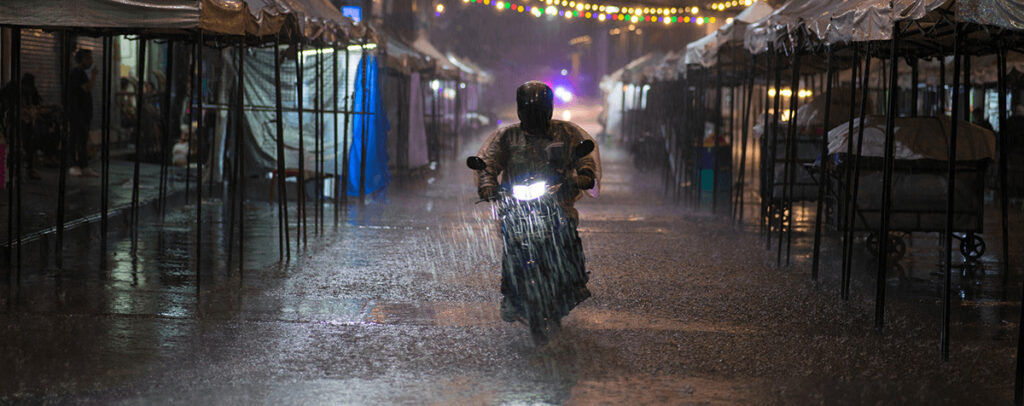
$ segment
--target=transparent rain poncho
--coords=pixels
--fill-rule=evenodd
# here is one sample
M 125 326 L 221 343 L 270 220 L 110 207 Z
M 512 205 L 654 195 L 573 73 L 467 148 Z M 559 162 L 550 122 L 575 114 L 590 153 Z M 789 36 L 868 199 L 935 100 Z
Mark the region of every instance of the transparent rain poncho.
M 572 123 L 559 120 L 552 120 L 546 137 L 530 135 L 515 125 L 499 129 L 485 140 L 477 155 L 488 165 L 485 171 L 476 171 L 476 187 L 496 187 L 501 183 L 507 183 L 519 176 L 535 173 L 550 174 L 552 168 L 548 167 L 548 148 L 561 142 L 564 166 L 556 169 L 564 171 L 567 179 L 573 179 L 580 170 L 589 169 L 595 174 L 595 186 L 590 190 L 564 195 L 560 203 L 571 217 L 576 218 L 576 212 L 573 206 L 585 193 L 596 198 L 600 189 L 601 173 L 600 156 L 596 141 L 583 129 Z M 574 148 L 585 139 L 595 142 L 595 150 L 588 155 L 576 160 L 571 159 Z M 500 183 L 497 175 L 501 175 Z

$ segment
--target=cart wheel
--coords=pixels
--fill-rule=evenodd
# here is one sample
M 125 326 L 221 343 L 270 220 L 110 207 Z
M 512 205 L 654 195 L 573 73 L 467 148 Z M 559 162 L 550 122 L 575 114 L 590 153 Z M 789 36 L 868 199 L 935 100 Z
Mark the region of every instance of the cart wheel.
M 906 255 L 906 244 L 902 235 L 895 233 L 890 233 L 889 238 L 888 247 L 887 245 L 889 259 L 893 262 L 901 260 Z M 877 256 L 878 254 L 878 238 L 876 233 L 870 233 L 865 242 L 867 249 L 873 254 Z
M 907 251 L 907 247 L 904 238 L 900 235 L 895 234 L 891 234 L 889 246 L 891 259 L 898 261 L 905 257 Z
M 874 255 L 877 255 L 878 251 L 878 241 L 877 234 L 873 233 L 869 233 L 865 240 L 865 245 L 869 252 Z
M 977 261 L 986 251 L 986 245 L 983 239 L 979 236 L 973 233 L 969 233 L 961 239 L 960 248 L 961 253 L 968 261 L 973 262 Z

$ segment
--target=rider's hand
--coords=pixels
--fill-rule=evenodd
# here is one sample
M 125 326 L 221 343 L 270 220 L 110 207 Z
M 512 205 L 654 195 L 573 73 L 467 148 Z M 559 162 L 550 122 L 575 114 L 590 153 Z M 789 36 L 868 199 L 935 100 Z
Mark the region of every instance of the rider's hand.
M 584 168 L 583 170 L 579 171 L 575 179 L 576 187 L 580 190 L 586 190 L 591 189 L 595 187 L 595 177 L 593 172 Z
M 492 186 L 486 186 L 478 189 L 478 196 L 483 200 L 489 200 L 497 193 L 497 189 Z

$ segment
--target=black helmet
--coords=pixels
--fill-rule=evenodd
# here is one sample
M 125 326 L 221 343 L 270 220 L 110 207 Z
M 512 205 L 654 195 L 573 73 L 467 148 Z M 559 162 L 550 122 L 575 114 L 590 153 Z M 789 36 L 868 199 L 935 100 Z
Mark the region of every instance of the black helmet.
M 542 134 L 546 132 L 550 124 L 553 112 L 553 93 L 550 87 L 543 83 L 538 81 L 530 81 L 521 85 L 517 90 L 517 112 L 523 129 L 529 132 L 537 134 Z

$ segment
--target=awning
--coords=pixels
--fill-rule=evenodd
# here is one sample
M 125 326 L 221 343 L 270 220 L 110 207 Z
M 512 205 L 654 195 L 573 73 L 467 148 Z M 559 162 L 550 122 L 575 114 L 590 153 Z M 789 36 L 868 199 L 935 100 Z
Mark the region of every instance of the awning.
M 396 36 L 384 30 L 381 36 L 385 38 L 381 42 L 383 43 L 387 57 L 386 63 L 387 67 L 408 73 L 421 71 L 430 68 L 427 56 L 419 52 Z
M 841 1 L 819 0 L 791 0 L 770 15 L 748 26 L 745 35 L 745 46 L 752 53 L 761 53 L 767 50 L 767 44 L 804 29 L 819 40 L 828 44 L 886 40 L 892 39 L 892 31 L 896 21 L 917 20 L 925 18 L 928 14 L 942 7 L 949 7 L 953 0 L 845 0 Z
M 621 75 L 621 80 L 623 83 L 638 84 L 650 79 L 654 78 L 657 65 L 662 59 L 664 54 L 657 52 L 651 52 L 633 61 L 626 65 Z
M 485 83 L 491 81 L 490 74 L 468 60 L 463 58 L 459 58 L 452 54 L 446 54 L 447 59 L 461 71 L 464 73 L 463 79 L 465 79 L 475 83 Z
M 998 1 L 988 0 L 958 0 L 956 12 L 959 21 L 970 22 L 1017 30 L 1024 30 L 1024 0 L 1002 0 Z
M 430 41 L 421 33 L 411 45 L 417 51 L 427 56 L 428 61 L 435 64 L 436 74 L 448 79 L 458 79 L 459 75 L 459 69 L 448 60 L 448 58 L 429 42 Z
M 0 4 L 0 25 L 9 25 L 48 29 L 114 30 L 129 32 L 163 34 L 184 31 L 202 31 L 210 34 L 264 37 L 273 35 L 298 33 L 309 42 L 338 45 L 346 43 L 352 38 L 360 38 L 373 32 L 363 25 L 357 25 L 345 16 L 327 0 L 2 0 Z
M 685 64 L 692 65 L 712 66 L 718 62 L 719 49 L 730 43 L 739 43 L 743 41 L 747 26 L 766 17 L 775 10 L 765 2 L 756 2 L 737 15 L 732 22 L 728 23 L 711 33 L 687 45 L 684 60 Z
M 947 4 L 950 0 L 895 0 L 890 7 L 890 0 L 848 0 L 832 8 L 831 12 L 824 16 L 819 16 L 817 24 L 807 26 L 810 30 L 816 33 L 819 38 L 830 44 L 841 43 L 886 40 L 892 39 L 892 33 L 896 21 L 917 20 L 924 18 L 927 14 Z

